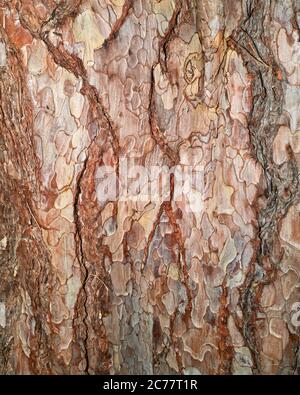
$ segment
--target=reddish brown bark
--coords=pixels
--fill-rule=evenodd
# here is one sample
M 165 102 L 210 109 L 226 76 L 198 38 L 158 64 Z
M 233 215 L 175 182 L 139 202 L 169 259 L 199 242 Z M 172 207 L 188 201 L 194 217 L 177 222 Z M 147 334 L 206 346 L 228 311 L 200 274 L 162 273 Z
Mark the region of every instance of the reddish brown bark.
M 59 374 L 299 374 L 299 245 L 299 127 L 300 79 L 299 8 L 296 1 L 170 0 L 84 0 L 80 1 L 0 0 L 0 161 L 0 373 Z M 123 166 L 127 163 L 146 169 L 195 168 L 200 165 L 205 173 L 202 188 L 184 191 L 181 199 L 176 199 L 178 186 L 175 173 L 165 182 L 170 194 L 167 200 L 124 198 Z M 121 181 L 115 198 L 106 199 L 100 173 L 107 165 Z M 139 183 L 140 195 L 151 189 L 157 191 L 158 175 L 151 175 L 144 184 Z

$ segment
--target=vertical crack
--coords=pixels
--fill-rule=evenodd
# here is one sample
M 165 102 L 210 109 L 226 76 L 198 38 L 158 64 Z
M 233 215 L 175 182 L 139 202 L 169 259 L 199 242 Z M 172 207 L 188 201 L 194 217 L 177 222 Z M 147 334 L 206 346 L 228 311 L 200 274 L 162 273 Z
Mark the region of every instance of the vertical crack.
M 27 19 L 20 13 L 20 21 L 23 27 L 27 29 L 35 38 L 43 41 L 56 64 L 71 72 L 75 77 L 82 79 L 82 87 L 80 93 L 88 99 L 91 111 L 96 110 L 96 115 L 98 119 L 104 119 L 106 125 L 101 129 L 108 130 L 107 136 L 112 147 L 116 160 L 117 176 L 119 176 L 119 157 L 120 147 L 117 132 L 109 115 L 105 108 L 95 87 L 89 83 L 86 70 L 81 59 L 77 56 L 68 52 L 61 43 L 56 46 L 52 44 L 48 36 L 50 28 L 55 28 L 58 24 L 62 24 L 67 17 L 75 17 L 79 11 L 80 0 L 74 4 L 66 3 L 64 8 L 56 7 L 48 21 L 37 30 L 32 27 Z M 75 241 L 77 238 L 76 249 L 77 257 L 81 267 L 82 281 L 81 288 L 78 294 L 77 301 L 74 310 L 74 315 L 73 322 L 78 316 L 78 303 L 82 301 L 83 310 L 81 319 L 84 327 L 84 335 L 82 339 L 86 363 L 85 369 L 85 373 L 89 375 L 89 365 L 88 340 L 89 336 L 88 313 L 88 294 L 87 287 L 89 276 L 89 269 L 85 258 L 82 233 L 82 228 L 79 211 L 80 207 L 80 198 L 82 194 L 82 184 L 86 170 L 88 169 L 89 157 L 89 152 L 91 148 L 96 141 L 98 133 L 93 139 L 87 148 L 87 156 L 84 162 L 83 167 L 77 180 L 75 188 L 75 193 L 73 205 L 73 210 L 75 226 Z M 117 212 L 117 206 L 115 203 L 115 212 Z
M 298 196 L 299 188 L 297 164 L 292 149 L 288 148 L 289 160 L 282 165 L 276 165 L 273 160 L 273 142 L 278 130 L 280 117 L 282 113 L 282 104 L 283 90 L 282 83 L 276 76 L 278 68 L 271 51 L 264 43 L 264 20 L 269 11 L 267 9 L 268 5 L 260 0 L 247 2 L 248 16 L 239 31 L 234 32 L 234 41 L 245 50 L 248 71 L 255 76 L 260 76 L 253 79 L 253 107 L 249 117 L 249 124 L 250 140 L 257 159 L 263 168 L 266 184 L 265 196 L 266 200 L 265 207 L 258 212 L 258 231 L 259 247 L 257 252 L 256 261 L 251 267 L 246 278 L 244 291 L 241 298 L 241 302 L 244 318 L 243 333 L 248 346 L 252 354 L 255 373 L 261 373 L 261 367 L 258 348 L 257 344 L 259 340 L 256 331 L 257 312 L 259 308 L 259 302 L 264 286 L 276 280 L 281 258 L 275 251 L 276 240 L 278 236 L 278 225 Z
M 81 194 L 81 183 L 84 176 L 86 170 L 89 157 L 88 153 L 90 149 L 87 149 L 87 155 L 84 162 L 83 167 L 81 171 L 77 180 L 76 185 L 73 208 L 74 221 L 75 225 L 75 242 L 77 237 L 78 242 L 75 243 L 76 247 L 76 252 L 77 258 L 80 264 L 82 277 L 82 283 L 81 288 L 78 294 L 77 299 L 76 305 L 74 310 L 78 313 L 78 303 L 82 297 L 83 308 L 84 314 L 83 312 L 82 321 L 85 329 L 84 332 L 83 344 L 85 359 L 86 360 L 85 373 L 89 375 L 89 365 L 88 342 L 88 334 L 89 330 L 87 321 L 88 317 L 87 303 L 88 299 L 88 295 L 86 287 L 88 281 L 89 275 L 89 271 L 86 263 L 84 254 L 83 241 L 81 233 L 81 225 L 79 213 L 79 201 Z M 97 136 L 91 141 L 90 147 L 94 142 Z M 77 317 L 75 311 L 73 321 L 74 322 Z
M 124 4 L 122 8 L 122 12 L 121 15 L 116 21 L 110 32 L 109 36 L 105 40 L 103 44 L 103 46 L 108 46 L 111 41 L 116 38 L 121 28 L 125 22 L 127 17 L 128 17 L 129 13 L 133 6 L 133 1 L 131 0 L 125 0 Z
M 234 350 L 231 339 L 230 333 L 228 327 L 228 319 L 230 314 L 227 305 L 228 290 L 226 286 L 227 278 L 225 275 L 222 285 L 222 292 L 220 300 L 220 305 L 217 322 L 217 325 L 219 337 L 218 348 L 219 346 L 220 357 L 221 361 L 219 369 L 219 374 L 230 374 L 231 372 L 232 362 L 234 354 Z

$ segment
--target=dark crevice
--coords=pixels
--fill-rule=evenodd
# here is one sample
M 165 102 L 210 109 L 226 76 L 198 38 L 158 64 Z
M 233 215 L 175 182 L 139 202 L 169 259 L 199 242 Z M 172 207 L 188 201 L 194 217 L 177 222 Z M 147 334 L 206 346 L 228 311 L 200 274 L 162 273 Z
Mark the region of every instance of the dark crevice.
M 78 243 L 76 242 L 76 246 L 77 258 L 80 264 L 82 276 L 82 285 L 77 297 L 77 304 L 82 296 L 83 302 L 83 306 L 84 314 L 82 318 L 82 322 L 85 328 L 85 336 L 83 342 L 86 364 L 85 370 L 86 374 L 89 374 L 89 366 L 88 343 L 88 322 L 87 324 L 88 312 L 87 307 L 88 295 L 86 287 L 89 275 L 89 271 L 86 263 L 84 253 L 83 242 L 81 232 L 81 225 L 79 213 L 79 201 L 81 193 L 81 182 L 84 176 L 87 167 L 88 157 L 88 153 L 84 162 L 83 167 L 79 176 L 76 183 L 76 187 L 74 199 L 73 211 L 75 227 L 76 228 L 75 235 L 75 239 L 78 238 Z M 74 322 L 75 316 L 73 320 Z
M 57 47 L 52 44 L 48 36 L 49 30 L 49 25 L 56 27 L 64 22 L 67 17 L 75 17 L 79 11 L 78 7 L 81 1 L 77 1 L 78 5 L 67 6 L 64 12 L 62 8 L 56 8 L 53 12 L 49 20 L 46 24 L 42 25 L 38 32 L 34 31 L 25 19 L 20 14 L 20 20 L 22 24 L 35 38 L 43 41 L 47 47 L 56 64 L 67 70 L 83 81 L 81 92 L 88 100 L 91 110 L 96 109 L 97 117 L 105 120 L 110 137 L 111 143 L 117 162 L 117 177 L 119 174 L 119 154 L 120 150 L 118 137 L 112 121 L 101 100 L 95 87 L 90 84 L 87 77 L 87 72 L 81 59 L 73 54 L 70 54 L 60 43 Z M 83 167 L 77 181 L 76 185 L 73 210 L 76 232 L 75 236 L 78 240 L 77 255 L 81 267 L 82 279 L 81 289 L 78 294 L 77 304 L 82 300 L 83 308 L 83 315 L 81 319 L 85 329 L 85 334 L 83 340 L 83 344 L 86 362 L 85 373 L 89 374 L 88 334 L 89 330 L 88 323 L 88 313 L 87 304 L 88 298 L 87 285 L 89 277 L 89 269 L 86 263 L 84 252 L 83 240 L 81 232 L 81 223 L 79 211 L 80 202 L 80 198 L 82 191 L 81 185 L 89 162 L 89 152 L 96 140 L 98 133 L 93 139 L 87 149 L 87 156 L 84 162 Z M 74 321 L 77 317 L 78 307 L 75 306 L 74 317 Z
M 255 373 L 261 373 L 260 363 L 257 330 L 257 312 L 260 311 L 259 301 L 264 286 L 276 280 L 281 258 L 275 250 L 275 246 L 278 235 L 278 225 L 298 196 L 299 189 L 298 180 L 298 169 L 292 150 L 289 150 L 289 161 L 279 166 L 274 163 L 272 146 L 280 124 L 280 117 L 282 113 L 283 83 L 275 76 L 279 66 L 274 62 L 274 56 L 269 48 L 264 44 L 264 20 L 269 11 L 266 3 L 260 0 L 247 2 L 248 16 L 240 30 L 234 33 L 234 41 L 245 50 L 243 57 L 247 60 L 248 71 L 255 77 L 253 85 L 253 107 L 249 117 L 249 125 L 250 139 L 254 153 L 263 170 L 266 185 L 265 196 L 265 207 L 258 212 L 258 234 L 259 246 L 256 259 L 257 263 L 251 266 L 246 279 L 241 302 L 244 318 L 243 332 L 248 346 L 252 353 Z M 249 47 L 249 36 L 256 51 L 256 57 Z

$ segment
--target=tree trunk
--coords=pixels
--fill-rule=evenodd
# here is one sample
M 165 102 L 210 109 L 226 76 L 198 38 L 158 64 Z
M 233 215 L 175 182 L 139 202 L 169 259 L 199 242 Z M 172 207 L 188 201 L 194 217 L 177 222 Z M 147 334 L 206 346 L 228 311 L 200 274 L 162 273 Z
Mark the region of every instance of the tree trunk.
M 299 0 L 0 0 L 0 98 L 1 102 L 0 173 L 0 373 L 25 374 L 299 374 L 300 294 L 299 290 L 300 262 L 299 138 L 300 70 Z

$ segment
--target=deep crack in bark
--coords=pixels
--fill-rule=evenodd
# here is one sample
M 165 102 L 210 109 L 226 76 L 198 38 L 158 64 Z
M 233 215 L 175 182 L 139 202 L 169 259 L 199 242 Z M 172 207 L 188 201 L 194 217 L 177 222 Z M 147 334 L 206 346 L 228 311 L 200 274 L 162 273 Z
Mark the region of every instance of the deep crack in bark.
M 245 289 L 241 301 L 244 318 L 243 332 L 254 361 L 254 372 L 259 373 L 261 369 L 256 332 L 256 315 L 259 308 L 259 300 L 263 287 L 276 279 L 276 274 L 280 263 L 273 250 L 273 245 L 278 232 L 278 225 L 281 219 L 285 217 L 288 209 L 298 197 L 299 192 L 298 171 L 295 157 L 290 149 L 290 160 L 286 164 L 279 166 L 274 163 L 272 146 L 276 135 L 280 116 L 282 112 L 282 83 L 276 76 L 275 72 L 278 68 L 274 61 L 271 51 L 263 42 L 264 32 L 264 21 L 268 11 L 268 4 L 259 0 L 255 0 L 249 5 L 248 16 L 243 24 L 244 28 L 237 32 L 235 41 L 251 56 L 247 58 L 249 70 L 254 76 L 259 75 L 260 79 L 254 79 L 255 83 L 253 90 L 253 107 L 250 115 L 249 124 L 250 137 L 256 157 L 263 169 L 266 182 L 266 207 L 258 213 L 258 236 L 260 244 L 257 254 L 257 265 L 251 266 L 246 279 Z M 247 46 L 249 42 L 249 36 L 256 50 L 259 59 L 251 53 Z M 259 41 L 263 56 L 258 53 L 256 41 Z M 269 59 L 270 67 L 263 59 Z M 267 259 L 271 268 L 270 270 L 266 264 Z

